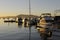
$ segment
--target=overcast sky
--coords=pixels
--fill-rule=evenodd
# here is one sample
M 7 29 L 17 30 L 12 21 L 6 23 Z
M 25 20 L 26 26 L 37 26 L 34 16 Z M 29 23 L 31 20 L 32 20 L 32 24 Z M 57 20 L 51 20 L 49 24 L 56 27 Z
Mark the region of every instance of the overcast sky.
M 0 16 L 8 16 L 6 15 L 10 16 L 11 14 L 11 16 L 21 14 L 29 14 L 29 0 L 0 0 Z M 54 12 L 52 11 L 56 10 L 60 9 L 60 0 L 31 0 L 31 14 L 40 15 L 40 13 L 49 12 Z

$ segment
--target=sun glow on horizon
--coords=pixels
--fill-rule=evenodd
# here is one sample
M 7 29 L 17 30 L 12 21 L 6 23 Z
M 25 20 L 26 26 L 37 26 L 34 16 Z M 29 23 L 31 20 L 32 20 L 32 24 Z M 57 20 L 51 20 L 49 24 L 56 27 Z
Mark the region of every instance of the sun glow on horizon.
M 0 0 L 0 16 L 14 16 L 22 14 L 29 14 L 29 0 Z M 31 13 L 32 15 L 36 15 L 40 16 L 40 14 L 46 12 L 47 13 L 51 13 L 55 10 L 60 9 L 60 0 L 31 0 Z M 54 13 L 53 14 L 54 16 Z M 58 15 L 59 15 L 59 14 L 58 13 Z

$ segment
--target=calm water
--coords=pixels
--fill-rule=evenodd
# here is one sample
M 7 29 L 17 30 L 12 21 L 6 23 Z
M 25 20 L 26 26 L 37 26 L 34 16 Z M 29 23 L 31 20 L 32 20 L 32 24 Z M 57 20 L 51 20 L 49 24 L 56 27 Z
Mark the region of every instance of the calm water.
M 2 18 L 1 20 L 0 18 L 0 40 L 29 40 L 29 27 L 24 27 L 23 24 L 19 26 L 18 23 L 4 23 Z M 31 40 L 38 40 L 36 39 L 40 40 L 40 38 L 39 34 L 35 28 L 36 27 L 31 27 Z
M 1 20 L 0 18 L 0 40 L 29 40 L 29 27 L 24 27 L 24 25 L 23 24 L 19 26 L 18 23 L 4 23 L 2 18 Z M 40 34 L 39 34 L 37 30 L 34 26 L 32 27 L 31 28 L 31 40 L 41 40 Z M 56 30 L 58 31 L 53 31 L 52 40 L 60 40 L 60 30 Z

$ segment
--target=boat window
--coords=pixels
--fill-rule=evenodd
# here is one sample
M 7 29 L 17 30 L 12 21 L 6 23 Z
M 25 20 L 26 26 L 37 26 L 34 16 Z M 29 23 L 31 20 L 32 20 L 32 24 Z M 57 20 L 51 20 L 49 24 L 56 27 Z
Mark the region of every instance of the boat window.
M 53 22 L 55 20 L 44 20 L 47 22 Z

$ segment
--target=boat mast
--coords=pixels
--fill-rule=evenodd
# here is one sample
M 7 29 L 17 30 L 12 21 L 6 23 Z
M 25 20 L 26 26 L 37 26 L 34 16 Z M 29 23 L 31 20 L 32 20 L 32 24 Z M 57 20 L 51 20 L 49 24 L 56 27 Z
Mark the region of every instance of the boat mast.
M 30 23 L 31 17 L 31 6 L 30 2 L 32 1 L 29 0 L 29 25 Z M 29 40 L 31 40 L 31 26 L 30 24 L 29 26 Z

